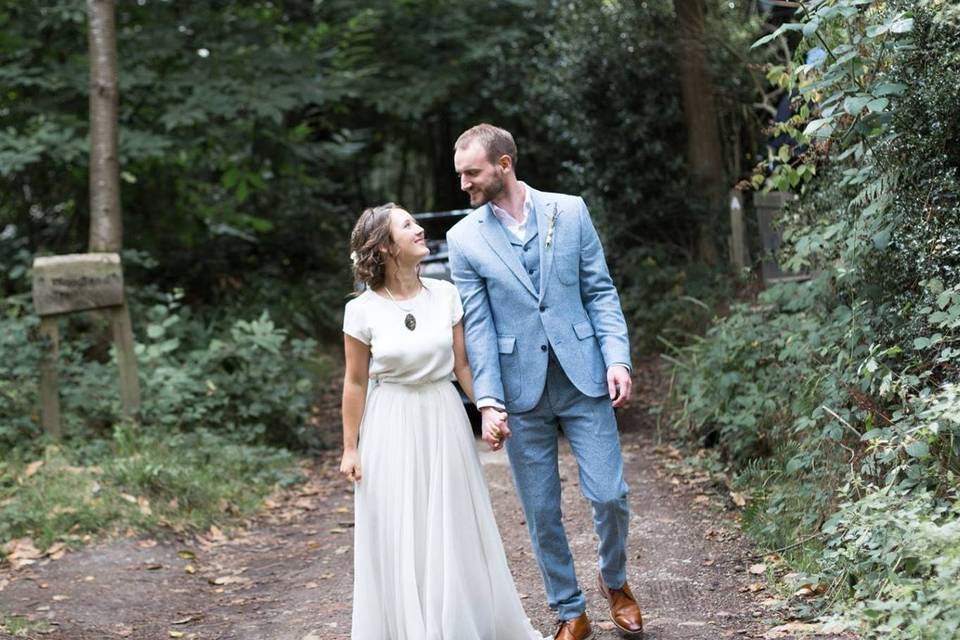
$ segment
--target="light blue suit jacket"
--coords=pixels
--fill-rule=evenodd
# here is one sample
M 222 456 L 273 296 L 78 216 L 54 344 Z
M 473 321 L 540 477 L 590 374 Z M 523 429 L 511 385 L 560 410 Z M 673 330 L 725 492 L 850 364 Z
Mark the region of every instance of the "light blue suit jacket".
M 626 324 L 616 289 L 609 275 L 601 244 L 582 197 L 543 192 L 529 188 L 537 219 L 540 260 L 539 294 L 509 241 L 506 230 L 487 204 L 476 209 L 447 233 L 451 272 L 464 304 L 466 347 L 474 378 L 474 397 L 502 400 L 508 412 L 515 413 L 533 409 L 545 388 L 549 344 L 570 381 L 583 393 L 594 398 L 607 394 L 606 368 L 618 362 L 630 366 L 630 351 Z

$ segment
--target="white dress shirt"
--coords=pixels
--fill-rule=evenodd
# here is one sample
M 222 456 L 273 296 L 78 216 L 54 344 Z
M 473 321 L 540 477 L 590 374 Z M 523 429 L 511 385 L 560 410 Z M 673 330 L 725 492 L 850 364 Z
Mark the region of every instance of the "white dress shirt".
M 526 188 L 525 183 L 519 182 L 524 191 L 524 198 L 521 215 L 522 215 L 519 221 L 506 211 L 493 202 L 490 203 L 494 216 L 501 222 L 506 229 L 522 242 L 526 241 L 526 224 L 530 216 L 533 212 L 533 205 L 530 194 L 530 190 Z

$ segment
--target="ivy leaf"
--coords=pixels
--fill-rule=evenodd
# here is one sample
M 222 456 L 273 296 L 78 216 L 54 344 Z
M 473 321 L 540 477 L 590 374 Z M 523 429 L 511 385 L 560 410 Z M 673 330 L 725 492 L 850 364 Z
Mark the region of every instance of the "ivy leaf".
M 924 458 L 928 457 L 930 453 L 928 444 L 923 441 L 914 441 L 907 444 L 904 448 L 907 454 L 915 458 Z
M 807 125 L 802 134 L 806 136 L 811 136 L 819 130 L 825 125 L 830 122 L 831 118 L 819 118 L 811 121 Z
M 893 22 L 890 26 L 890 32 L 900 34 L 911 32 L 914 26 L 914 19 L 909 17 L 903 17 Z
M 859 115 L 867 104 L 872 100 L 872 96 L 862 95 L 852 96 L 845 99 L 844 104 L 844 109 L 846 113 L 854 116 Z

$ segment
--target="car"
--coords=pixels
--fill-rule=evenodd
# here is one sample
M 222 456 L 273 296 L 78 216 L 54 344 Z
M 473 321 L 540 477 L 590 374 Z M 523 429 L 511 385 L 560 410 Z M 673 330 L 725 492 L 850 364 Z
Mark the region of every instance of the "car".
M 421 263 L 421 276 L 452 281 L 449 266 L 449 257 L 446 240 L 446 234 L 449 229 L 472 211 L 471 209 L 460 209 L 458 210 L 414 213 L 413 216 L 424 230 L 424 234 L 430 253 Z

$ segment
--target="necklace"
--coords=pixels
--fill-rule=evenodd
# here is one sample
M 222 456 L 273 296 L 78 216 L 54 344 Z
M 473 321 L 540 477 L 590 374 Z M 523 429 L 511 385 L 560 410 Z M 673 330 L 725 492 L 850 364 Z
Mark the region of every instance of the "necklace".
M 384 289 L 392 301 L 401 311 L 406 313 L 404 320 L 404 324 L 407 329 L 411 331 L 415 330 L 417 323 L 416 318 L 412 312 L 412 307 L 407 309 L 400 305 L 388 288 L 384 285 Z M 417 295 L 419 295 L 419 291 L 418 289 Z

